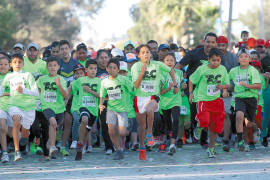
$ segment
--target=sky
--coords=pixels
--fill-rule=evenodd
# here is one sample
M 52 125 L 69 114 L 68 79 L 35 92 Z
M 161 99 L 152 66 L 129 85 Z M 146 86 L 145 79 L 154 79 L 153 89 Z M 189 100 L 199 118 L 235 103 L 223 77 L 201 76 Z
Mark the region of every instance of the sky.
M 86 42 L 91 46 L 97 48 L 101 47 L 104 42 L 110 42 L 110 39 L 127 39 L 127 30 L 133 26 L 134 24 L 129 14 L 129 10 L 132 5 L 137 3 L 141 0 L 105 0 L 103 7 L 96 16 L 95 14 L 92 19 L 85 17 L 81 17 L 82 27 L 81 32 L 79 36 L 81 41 Z M 240 13 L 245 13 L 252 8 L 256 4 L 260 4 L 260 0 L 234 0 L 233 17 L 236 21 L 234 21 L 232 31 L 236 36 L 240 37 L 240 31 L 247 28 L 237 21 Z M 222 0 L 222 18 L 223 22 L 228 21 L 229 9 L 229 0 Z M 219 6 L 221 0 L 208 0 L 212 3 Z M 93 41 L 89 41 L 90 38 Z M 220 33 L 220 31 L 217 32 Z

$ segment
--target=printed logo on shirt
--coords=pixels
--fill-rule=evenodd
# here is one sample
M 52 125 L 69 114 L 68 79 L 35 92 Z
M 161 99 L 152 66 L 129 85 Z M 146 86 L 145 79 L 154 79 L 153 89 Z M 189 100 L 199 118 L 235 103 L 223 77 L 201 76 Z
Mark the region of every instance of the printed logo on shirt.
M 221 82 L 221 77 L 223 77 L 219 74 L 215 76 L 211 74 L 205 76 L 207 79 L 207 84 L 220 84 Z
M 147 71 L 148 70 L 145 71 L 143 79 L 155 79 L 156 77 L 156 70 L 154 69 L 155 70 Z
M 47 90 L 53 91 L 57 90 L 57 86 L 55 82 L 45 82 L 43 83 L 45 90 L 45 91 L 49 91 Z
M 83 83 L 82 86 L 86 86 L 90 89 L 95 92 L 97 92 L 97 87 L 98 85 L 97 84 Z

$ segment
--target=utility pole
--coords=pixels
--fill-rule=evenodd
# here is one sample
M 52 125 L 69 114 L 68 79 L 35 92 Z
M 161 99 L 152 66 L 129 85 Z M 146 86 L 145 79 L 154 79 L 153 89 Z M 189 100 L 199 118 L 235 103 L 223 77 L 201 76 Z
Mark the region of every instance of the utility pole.
M 260 3 L 260 38 L 263 39 L 264 39 L 264 0 L 261 0 Z
M 229 13 L 228 28 L 227 32 L 228 42 L 229 43 L 228 46 L 230 52 L 232 49 L 231 43 L 232 37 L 232 33 L 231 35 L 232 29 L 232 18 L 233 4 L 233 0 L 230 0 Z

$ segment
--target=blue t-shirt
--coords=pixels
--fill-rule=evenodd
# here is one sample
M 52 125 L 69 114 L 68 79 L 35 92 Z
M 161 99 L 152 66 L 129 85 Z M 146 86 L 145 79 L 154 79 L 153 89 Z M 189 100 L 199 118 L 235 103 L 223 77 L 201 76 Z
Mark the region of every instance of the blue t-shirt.
M 71 58 L 70 57 L 70 61 L 69 62 L 65 62 L 61 59 L 60 58 L 59 65 L 60 63 L 60 68 L 58 72 L 59 75 L 63 76 L 63 77 L 66 81 L 67 82 L 67 86 L 71 85 L 70 84 L 74 79 L 74 74 L 73 69 L 76 64 L 79 64 L 79 62 Z

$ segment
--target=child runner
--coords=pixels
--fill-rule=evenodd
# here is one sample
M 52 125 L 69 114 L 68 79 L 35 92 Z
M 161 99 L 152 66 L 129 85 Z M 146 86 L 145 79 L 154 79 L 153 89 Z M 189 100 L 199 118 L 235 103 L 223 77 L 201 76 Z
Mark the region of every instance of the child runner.
M 176 151 L 176 147 L 175 144 L 177 137 L 180 112 L 181 101 L 182 101 L 181 95 L 181 91 L 176 91 L 173 87 L 173 83 L 170 74 L 166 72 L 162 74 L 163 78 L 161 81 L 161 90 L 160 95 L 161 93 L 160 102 L 160 108 L 162 109 L 163 115 L 163 122 L 164 120 L 166 126 L 165 133 L 166 136 L 170 134 L 171 140 L 170 138 L 171 143 L 169 149 L 169 155 L 173 155 Z M 167 53 L 164 57 L 163 61 L 169 68 L 173 69 L 178 88 L 179 86 L 180 88 L 183 78 L 183 72 L 177 69 L 174 69 L 176 63 L 176 59 L 175 58 L 174 53 Z M 172 134 L 169 133 L 172 131 Z
M 65 105 L 64 98 L 67 98 L 66 86 L 66 82 L 62 76 L 56 74 L 60 67 L 59 64 L 57 57 L 52 56 L 47 59 L 47 68 L 49 72 L 49 75 L 46 75 L 39 78 L 37 82 L 40 93 L 41 105 L 42 110 L 45 117 L 49 122 L 49 135 L 50 145 L 49 156 L 52 158 L 56 158 L 56 154 L 58 150 L 55 146 L 56 134 L 57 131 L 59 126 L 63 120 L 65 108 Z M 66 148 L 62 146 L 60 150 L 64 150 Z
M 12 120 L 9 116 L 7 112 L 8 110 L 8 99 L 9 93 L 5 93 L 5 90 L 3 89 L 1 85 L 0 86 L 0 140 L 1 144 L 2 152 L 1 162 L 4 163 L 9 162 L 9 158 L 7 150 L 7 140 L 6 136 L 8 135 L 12 138 L 11 131 L 12 133 L 12 129 L 11 129 L 13 125 Z M 5 77 L 9 71 L 10 69 L 10 65 L 9 67 L 10 60 L 9 58 L 4 56 L 5 57 L 0 57 L 0 80 L 1 84 L 3 83 L 2 82 Z
M 189 83 L 189 90 L 190 96 L 189 98 L 190 104 L 194 98 L 197 103 L 197 110 L 196 119 L 198 120 L 200 128 L 209 128 L 210 134 L 210 142 L 207 151 L 209 158 L 214 158 L 215 154 L 214 145 L 216 141 L 217 134 L 220 134 L 222 131 L 224 126 L 225 112 L 223 100 L 220 97 L 220 89 L 223 89 L 223 98 L 228 96 L 227 88 L 229 87 L 229 80 L 227 71 L 225 67 L 221 65 L 221 59 L 222 53 L 216 48 L 212 48 L 209 53 L 208 58 L 209 63 L 201 66 L 190 76 Z M 193 92 L 193 85 L 197 86 Z
M 235 109 L 236 115 L 236 124 L 237 138 L 239 151 L 249 151 L 249 147 L 245 143 L 243 139 L 243 126 L 245 122 L 246 127 L 254 127 L 255 125 L 254 121 L 255 119 L 257 107 L 258 90 L 261 89 L 261 81 L 259 73 L 255 68 L 249 65 L 250 61 L 250 56 L 246 50 L 243 49 L 238 52 L 238 60 L 240 65 L 230 70 L 229 76 L 230 80 L 232 80 L 234 84 Z
M 9 90 L 10 96 L 8 100 L 9 106 L 8 113 L 11 118 L 12 116 L 13 124 L 13 128 L 12 132 L 15 149 L 14 161 L 22 160 L 21 154 L 19 150 L 19 138 L 20 130 L 22 137 L 20 141 L 20 146 L 25 146 L 28 142 L 29 130 L 31 126 L 35 119 L 35 107 L 36 109 L 35 97 L 39 94 L 35 80 L 31 73 L 27 72 L 25 73 L 21 71 L 24 65 L 23 55 L 19 54 L 15 54 L 11 56 L 11 61 L 10 65 L 13 69 L 13 73 L 7 74 L 2 83 L 2 87 Z
M 131 90 L 131 84 L 125 76 L 118 75 L 120 65 L 119 64 L 119 58 L 114 58 L 109 61 L 106 68 L 108 73 L 109 73 L 109 77 L 105 79 L 101 82 L 100 101 L 99 108 L 101 112 L 106 108 L 103 104 L 105 96 L 108 96 L 107 113 L 106 117 L 107 117 L 106 121 L 108 125 L 109 133 L 111 139 L 116 149 L 115 155 L 113 159 L 118 160 L 125 158 L 122 150 L 121 152 L 121 142 L 128 133 L 127 129 L 128 125 L 128 114 L 129 108 L 126 104 L 127 95 Z
M 79 110 L 80 114 L 80 118 L 79 137 L 77 145 L 77 153 L 75 159 L 76 160 L 81 160 L 82 158 L 82 149 L 84 145 L 87 141 L 89 136 L 89 133 L 92 128 L 93 125 L 97 118 L 98 114 L 98 105 L 100 86 L 101 81 L 97 76 L 96 78 L 97 68 L 97 62 L 92 60 L 88 60 L 86 63 L 86 67 L 87 77 L 82 77 L 76 80 L 74 84 L 73 84 L 75 91 L 78 90 L 79 94 L 75 94 L 74 96 L 79 96 L 78 103 Z
M 137 118 L 139 126 L 138 131 L 140 143 L 139 160 L 146 160 L 146 154 L 144 142 L 146 126 L 146 114 L 147 116 L 147 133 L 146 135 L 147 145 L 152 146 L 154 142 L 152 134 L 153 121 L 154 117 L 154 112 L 158 111 L 158 107 L 160 88 L 160 81 L 162 72 L 166 72 L 170 74 L 172 78 L 174 91 L 178 91 L 179 89 L 176 82 L 174 75 L 174 71 L 163 63 L 157 61 L 151 60 L 152 56 L 149 45 L 142 45 L 138 48 L 139 50 L 139 55 L 140 61 L 134 64 L 131 69 L 132 79 L 133 84 L 134 82 L 134 87 L 135 95 L 134 104 Z
M 78 104 L 79 96 L 78 97 L 79 91 L 79 90 L 72 85 L 77 81 L 72 81 L 71 84 L 68 89 L 68 94 L 70 94 L 73 96 L 69 98 L 72 98 L 71 112 L 73 116 L 72 133 L 72 142 L 70 148 L 71 149 L 75 149 L 77 146 L 78 137 L 78 133 L 80 122 L 79 124 L 80 116 Z M 80 64 L 75 65 L 75 66 L 73 70 L 74 72 L 75 80 L 77 80 L 79 78 L 84 76 L 85 75 L 85 71 L 84 67 Z

